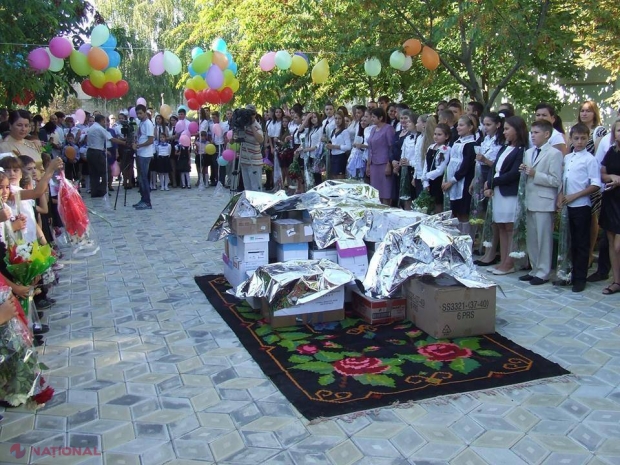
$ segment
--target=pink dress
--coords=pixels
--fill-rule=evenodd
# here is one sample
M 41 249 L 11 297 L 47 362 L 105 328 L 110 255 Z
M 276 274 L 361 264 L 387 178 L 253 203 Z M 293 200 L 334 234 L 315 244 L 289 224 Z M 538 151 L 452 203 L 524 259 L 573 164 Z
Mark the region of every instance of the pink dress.
M 391 125 L 386 124 L 380 129 L 374 127 L 368 140 L 368 155 L 370 163 L 370 184 L 379 191 L 379 197 L 382 199 L 390 199 L 392 196 L 393 182 L 393 175 L 387 176 L 385 174 L 386 164 L 391 163 L 390 158 L 390 147 L 394 140 L 395 136 L 395 130 Z

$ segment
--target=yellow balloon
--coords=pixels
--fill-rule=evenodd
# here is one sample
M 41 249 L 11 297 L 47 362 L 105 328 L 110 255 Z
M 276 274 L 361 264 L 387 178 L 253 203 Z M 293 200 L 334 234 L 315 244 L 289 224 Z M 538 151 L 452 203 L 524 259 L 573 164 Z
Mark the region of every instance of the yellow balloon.
M 102 71 L 96 70 L 92 70 L 89 76 L 90 80 L 94 87 L 101 89 L 106 82 L 106 78 L 105 75 Z
M 229 86 L 233 92 L 237 92 L 239 89 L 239 82 L 237 78 L 234 78 L 230 84 L 230 86 Z
M 106 82 L 110 82 L 115 83 L 121 80 L 122 78 L 122 74 L 118 68 L 112 67 L 106 70 L 104 74 L 105 74 L 105 76 Z
M 172 113 L 172 109 L 169 105 L 165 104 L 162 104 L 160 108 L 160 113 L 165 119 L 169 119 Z
M 208 144 L 205 148 L 205 150 L 206 154 L 211 155 L 215 154 L 216 153 L 216 149 L 215 145 L 211 144 Z
M 194 85 L 193 90 L 198 91 L 203 90 L 207 88 L 207 84 L 203 77 L 197 75 L 192 78 Z
M 194 82 L 193 78 L 189 78 L 186 82 L 186 83 L 185 87 L 189 89 L 196 90 L 194 87 Z
M 224 86 L 222 87 L 230 86 L 230 85 L 235 77 L 232 71 L 233 70 L 227 69 L 223 71 L 224 79 Z
M 308 63 L 303 57 L 298 55 L 294 55 L 292 59 L 292 63 L 290 69 L 292 73 L 298 76 L 303 76 L 308 70 Z
M 330 73 L 328 61 L 326 59 L 322 59 L 313 66 L 312 73 L 312 77 L 313 83 L 318 84 L 322 84 L 326 82 L 328 78 Z

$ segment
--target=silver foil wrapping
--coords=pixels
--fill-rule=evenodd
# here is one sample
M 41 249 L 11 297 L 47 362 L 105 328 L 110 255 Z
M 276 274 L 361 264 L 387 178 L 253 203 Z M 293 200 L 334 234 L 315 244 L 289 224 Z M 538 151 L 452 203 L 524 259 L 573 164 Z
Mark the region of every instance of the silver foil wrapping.
M 252 276 L 230 293 L 241 299 L 249 297 L 266 298 L 275 311 L 306 303 L 318 298 L 337 288 L 350 282 L 355 279 L 352 273 L 329 260 L 299 260 L 282 263 L 278 263 L 262 266 L 255 270 Z
M 446 213 L 429 217 L 407 227 L 390 231 L 381 243 L 377 245 L 375 252 L 369 264 L 369 268 L 363 283 L 366 293 L 378 297 L 391 297 L 406 280 L 411 277 L 432 276 L 436 277 L 442 274 L 450 275 L 465 286 L 473 288 L 487 288 L 495 284 L 479 274 L 472 260 L 472 241 L 470 236 L 461 236 L 453 227 L 450 214 Z

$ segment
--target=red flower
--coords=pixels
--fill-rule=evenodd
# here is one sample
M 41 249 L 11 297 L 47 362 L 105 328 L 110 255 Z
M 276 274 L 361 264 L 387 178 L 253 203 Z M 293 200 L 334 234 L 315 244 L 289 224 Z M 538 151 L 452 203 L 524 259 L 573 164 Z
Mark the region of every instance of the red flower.
M 32 399 L 38 404 L 44 404 L 51 400 L 54 394 L 54 390 L 50 385 L 43 390 L 39 393 L 33 396 Z
M 467 358 L 471 356 L 472 352 L 470 349 L 460 347 L 453 343 L 437 343 L 418 348 L 418 353 L 425 356 L 431 361 L 440 361 L 442 362 L 451 361 L 458 358 Z
M 382 361 L 378 358 L 361 356 L 359 357 L 354 357 L 348 358 L 335 362 L 333 366 L 334 368 L 339 374 L 347 376 L 357 376 L 365 374 L 376 374 L 381 373 L 389 369 L 389 366 L 382 365 Z
M 301 354 L 306 354 L 311 355 L 317 353 L 319 349 L 315 346 L 314 345 L 304 344 L 306 345 L 301 345 L 297 347 L 297 351 Z

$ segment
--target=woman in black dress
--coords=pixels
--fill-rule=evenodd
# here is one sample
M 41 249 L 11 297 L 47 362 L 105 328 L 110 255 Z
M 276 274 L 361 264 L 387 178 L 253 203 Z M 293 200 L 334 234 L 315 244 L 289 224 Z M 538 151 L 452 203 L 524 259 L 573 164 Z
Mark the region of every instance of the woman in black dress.
M 606 154 L 601 164 L 601 177 L 604 184 L 602 198 L 601 213 L 599 219 L 599 226 L 606 231 L 609 244 L 609 252 L 613 277 L 613 283 L 603 290 L 603 294 L 608 295 L 613 294 L 620 291 L 620 119 L 617 119 L 612 126 L 612 133 L 615 143 Z

